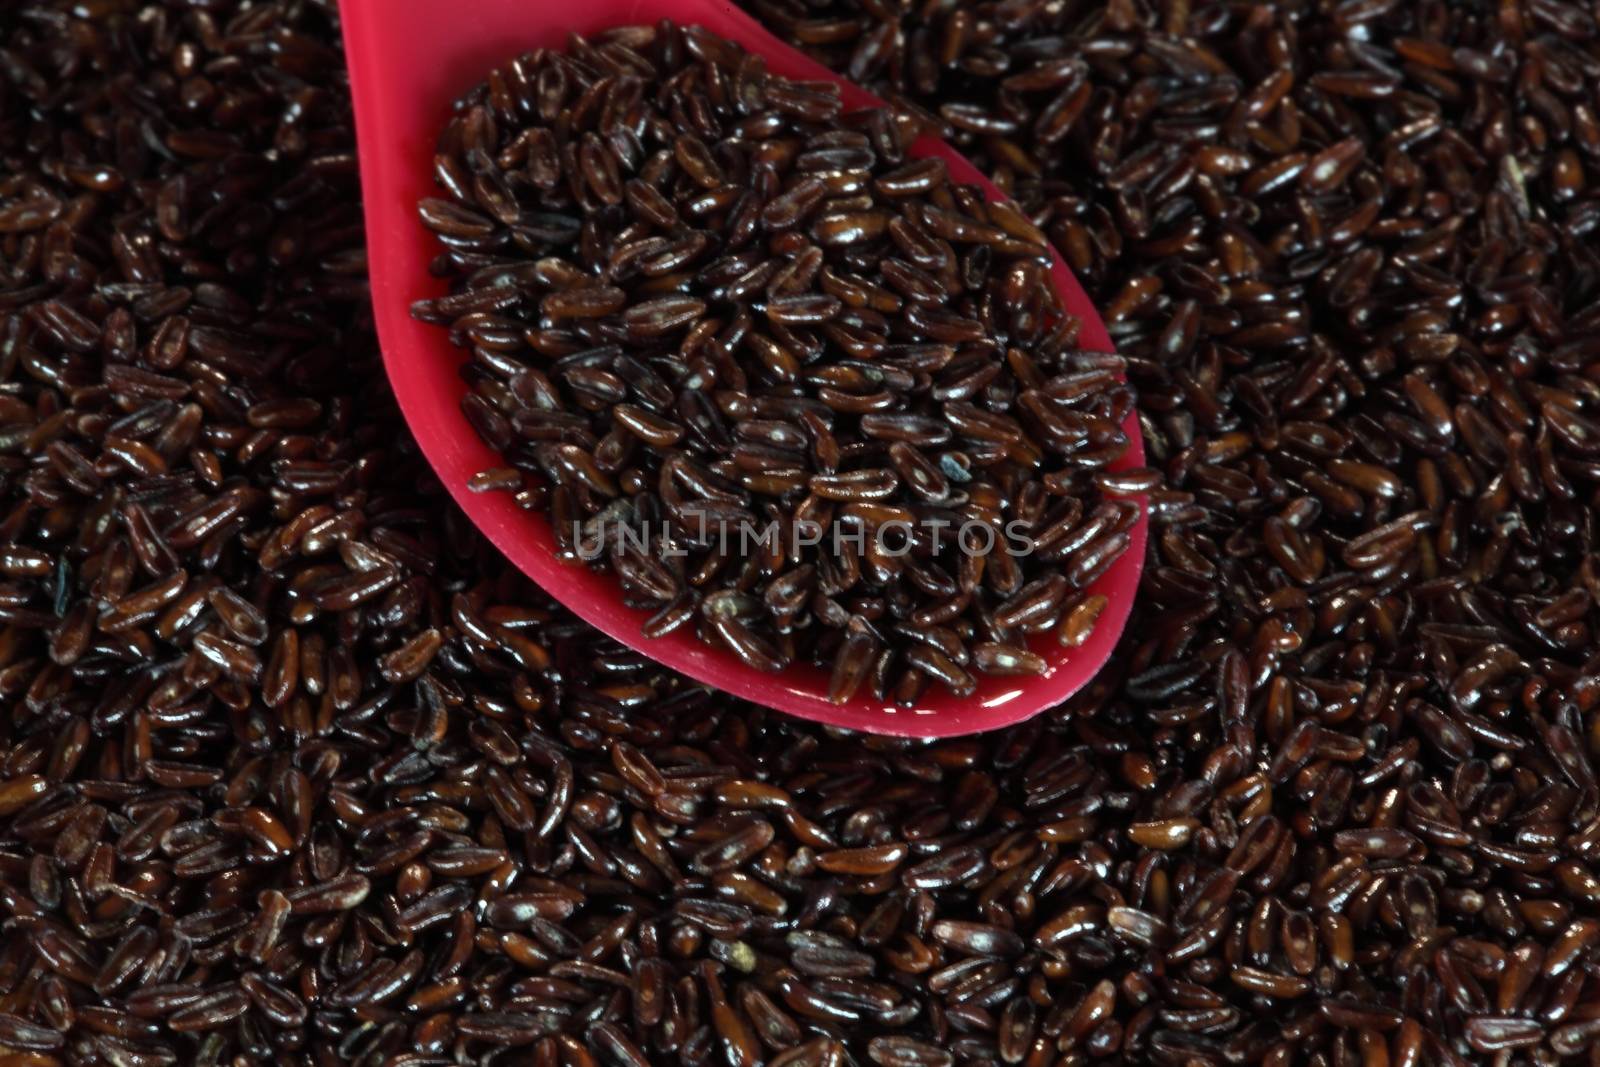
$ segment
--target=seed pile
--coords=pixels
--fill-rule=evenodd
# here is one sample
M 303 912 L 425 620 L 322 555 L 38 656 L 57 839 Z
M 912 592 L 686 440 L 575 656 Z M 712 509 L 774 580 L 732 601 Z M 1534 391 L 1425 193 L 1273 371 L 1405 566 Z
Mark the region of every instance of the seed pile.
M 1060 710 L 994 735 L 927 744 L 839 735 L 690 687 L 549 606 L 469 530 L 425 474 L 385 391 L 368 320 L 349 114 L 331 9 L 309 2 L 15 6 L 0 51 L 0 1058 L 23 1064 L 644 1064 L 1543 1064 L 1592 1060 L 1600 1023 L 1595 739 L 1594 382 L 1595 26 L 1562 3 L 1297 7 L 1109 7 L 1096 23 L 1033 4 L 958 6 L 926 24 L 958 43 L 941 97 L 994 109 L 1002 79 L 1059 58 L 1091 87 L 1058 153 L 1023 131 L 973 139 L 992 167 L 1015 169 L 1022 201 L 1065 250 L 1083 232 L 1094 296 L 1136 294 L 1113 319 L 1165 474 L 1141 610 L 1107 675 Z M 1287 153 L 1317 154 L 1350 136 L 1359 157 L 1328 189 L 1245 186 Z M 1170 185 L 1117 177 L 1139 150 L 1172 157 Z M 1276 69 L 1292 79 L 1273 104 L 1243 104 Z M 818 6 L 802 17 L 878 26 L 855 9 Z M 898 80 L 912 53 L 892 42 L 877 77 Z M 1041 112 L 1057 94 L 1006 95 Z M 1143 201 L 1145 237 L 1125 212 Z
M 831 698 L 845 702 L 870 679 L 874 694 L 912 704 L 931 680 L 965 696 L 977 687 L 972 673 L 1031 674 L 1045 669 L 1027 636 L 1060 629 L 1062 644 L 1081 644 L 1105 599 L 1087 589 L 1126 550 L 1139 505 L 1112 497 L 1153 487 L 1154 471 L 1107 471 L 1128 448 L 1122 423 L 1134 405 L 1117 357 L 1076 351 L 1077 322 L 1059 307 L 1045 236 L 1014 208 L 949 180 L 943 160 L 905 155 L 919 128 L 878 111 L 843 117 L 837 86 L 769 77 L 760 59 L 705 31 L 666 25 L 622 28 L 563 52 L 530 53 L 494 73 L 462 101 L 440 139 L 434 171 L 444 196 L 423 200 L 419 214 L 445 247 L 434 268 L 452 281 L 451 293 L 414 309 L 472 352 L 464 414 L 507 465 L 478 476 L 475 487 L 508 491 L 549 518 L 564 553 L 614 570 L 652 637 L 692 624 L 700 638 L 769 673 L 799 661 L 832 668 Z
M 1121 1042 L 1159 1062 L 1234 1062 L 1265 1007 L 1286 1027 L 1272 1054 L 1287 1062 L 1485 1062 L 1492 1053 L 1536 1064 L 1590 1052 L 1600 1010 L 1594 983 L 1597 814 L 1596 496 L 1600 473 L 1600 258 L 1597 254 L 1600 50 L 1593 8 L 1551 0 L 1486 5 L 1353 1 L 1310 7 L 1119 2 L 1098 10 L 1035 2 L 917 5 L 751 1 L 771 25 L 833 66 L 926 114 L 1020 200 L 1098 297 L 1139 391 L 1146 439 L 1168 480 L 1155 498 L 1154 552 L 1122 672 L 1072 709 L 1090 746 L 1167 820 L 1136 845 L 1181 851 L 1133 858 L 1132 883 L 1086 931 L 1159 949 L 1177 988 L 1150 1004 L 1126 986 L 1109 1014 L 1150 1028 Z M 1194 847 L 1230 856 L 1223 870 L 1187 867 Z M 1145 872 L 1178 879 L 1158 891 Z

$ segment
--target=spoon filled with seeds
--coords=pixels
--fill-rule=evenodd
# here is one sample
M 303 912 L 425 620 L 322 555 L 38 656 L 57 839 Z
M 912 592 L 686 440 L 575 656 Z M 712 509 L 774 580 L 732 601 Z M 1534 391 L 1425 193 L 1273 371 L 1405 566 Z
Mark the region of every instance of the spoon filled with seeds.
M 356 111 L 374 304 L 388 374 L 405 417 L 438 476 L 477 526 L 521 569 L 594 626 L 681 673 L 751 701 L 822 722 L 883 733 L 943 736 L 999 727 L 1058 704 L 1094 677 L 1126 624 L 1143 560 L 1149 488 L 1133 392 L 1096 311 L 1033 221 L 942 140 L 926 114 L 886 105 L 777 41 L 731 5 L 701 2 L 549 4 L 346 1 L 341 7 Z

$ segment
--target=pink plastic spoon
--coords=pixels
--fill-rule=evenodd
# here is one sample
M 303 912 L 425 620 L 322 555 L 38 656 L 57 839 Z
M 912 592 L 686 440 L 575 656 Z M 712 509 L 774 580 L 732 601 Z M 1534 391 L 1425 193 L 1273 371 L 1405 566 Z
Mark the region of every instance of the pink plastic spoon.
M 644 637 L 639 628 L 647 613 L 625 607 L 615 578 L 558 560 L 551 528 L 542 516 L 518 508 L 507 493 L 470 493 L 468 478 L 501 462 L 477 436 L 460 410 L 466 387 L 457 371 L 467 354 L 449 344 L 445 331 L 411 318 L 412 302 L 441 295 L 446 286 L 426 269 L 438 246 L 416 217 L 418 200 L 435 193 L 431 163 L 435 138 L 447 120 L 452 101 L 503 63 L 528 50 L 565 47 L 569 34 L 593 35 L 608 28 L 669 20 L 705 28 L 763 56 L 771 72 L 796 79 L 836 81 L 850 110 L 883 105 L 881 101 L 774 38 L 747 15 L 723 0 L 343 0 L 340 6 L 357 124 L 373 302 L 386 369 L 404 416 L 432 467 L 471 520 L 515 565 L 576 614 L 612 637 L 685 675 L 745 699 L 816 721 L 883 734 L 942 737 L 998 728 L 1057 705 L 1089 681 L 1104 663 L 1129 618 L 1143 563 L 1148 516 L 1140 516 L 1127 551 L 1091 588 L 1109 599 L 1090 638 L 1079 648 L 1065 649 L 1044 634 L 1032 646 L 1051 666 L 1036 678 L 979 676 L 977 693 L 961 699 L 932 686 L 916 707 L 905 708 L 862 695 L 841 706 L 828 701 L 828 673 L 803 664 L 774 675 L 751 669 L 731 653 L 704 644 L 685 627 L 656 640 Z M 1082 320 L 1081 342 L 1087 349 L 1112 350 L 1102 319 L 1058 255 L 1052 272 L 1066 307 Z M 913 154 L 944 158 L 954 180 L 981 185 L 992 200 L 1003 195 L 969 162 L 943 141 L 924 137 Z M 1143 465 L 1143 445 L 1136 417 L 1125 424 L 1132 443 L 1119 468 Z

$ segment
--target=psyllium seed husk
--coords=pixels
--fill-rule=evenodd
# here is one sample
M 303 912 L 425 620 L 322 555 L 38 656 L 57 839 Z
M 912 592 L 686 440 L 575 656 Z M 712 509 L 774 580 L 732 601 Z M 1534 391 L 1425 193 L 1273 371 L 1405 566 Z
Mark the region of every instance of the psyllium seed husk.
M 479 475 L 473 488 L 509 492 L 548 518 L 564 555 L 614 573 L 651 638 L 684 627 L 764 672 L 809 663 L 831 670 L 830 697 L 842 703 L 860 691 L 910 704 L 932 683 L 965 697 L 976 689 L 974 674 L 1037 675 L 1047 663 L 1035 650 L 1093 595 L 1088 587 L 1126 551 L 1140 508 L 1133 495 L 1156 485 L 1155 470 L 1109 471 L 1124 455 L 1133 400 L 1119 357 L 1077 349 L 1078 320 L 1061 309 L 1045 234 L 1015 207 L 950 180 L 942 159 L 907 154 L 921 126 L 881 110 L 844 115 L 836 85 L 798 83 L 767 74 L 762 60 L 704 30 L 666 25 L 621 28 L 562 52 L 529 53 L 497 71 L 458 104 L 433 161 L 440 192 L 418 208 L 442 246 L 435 269 L 451 279 L 451 293 L 413 309 L 471 351 L 463 413 L 506 464 Z

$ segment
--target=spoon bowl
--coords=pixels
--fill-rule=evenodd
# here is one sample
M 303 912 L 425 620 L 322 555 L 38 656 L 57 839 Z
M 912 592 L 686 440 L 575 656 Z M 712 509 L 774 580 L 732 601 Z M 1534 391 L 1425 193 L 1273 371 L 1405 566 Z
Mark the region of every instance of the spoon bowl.
M 466 487 L 471 476 L 503 462 L 477 435 L 460 409 L 468 387 L 459 372 L 469 353 L 450 344 L 446 332 L 411 317 L 412 302 L 445 294 L 448 284 L 428 273 L 437 241 L 418 221 L 417 203 L 435 192 L 431 163 L 437 136 L 449 118 L 452 102 L 500 65 L 534 48 L 563 49 L 572 33 L 591 36 L 611 27 L 671 21 L 702 27 L 764 57 L 770 72 L 794 79 L 837 83 L 847 111 L 884 106 L 882 101 L 781 42 L 735 6 L 716 0 L 342 0 L 341 11 L 357 128 L 373 305 L 386 371 L 404 416 L 427 460 L 466 515 L 512 563 L 577 615 L 615 639 L 684 675 L 744 699 L 815 721 L 881 734 L 942 737 L 998 728 L 1055 706 L 1086 684 L 1103 665 L 1128 621 L 1143 564 L 1149 514 L 1143 509 L 1126 551 L 1088 590 L 1109 598 L 1089 639 L 1077 648 L 1063 648 L 1047 633 L 1029 643 L 1050 664 L 1044 674 L 1022 677 L 976 675 L 977 692 L 962 698 L 932 685 L 912 708 L 861 693 L 842 705 L 829 702 L 829 672 L 801 663 L 773 675 L 751 668 L 731 652 L 702 643 L 686 626 L 653 640 L 640 632 L 647 612 L 625 606 L 616 577 L 559 560 L 554 535 L 545 516 L 519 508 L 507 492 L 473 493 Z M 1112 344 L 1098 313 L 1060 257 L 1053 252 L 1052 278 L 1067 310 L 1081 320 L 1080 345 L 1087 350 L 1112 351 Z M 947 143 L 924 136 L 910 155 L 944 159 L 952 180 L 981 187 L 990 199 L 1003 199 L 1001 192 Z M 1136 415 L 1123 426 L 1131 443 L 1113 470 L 1144 465 L 1144 450 Z

